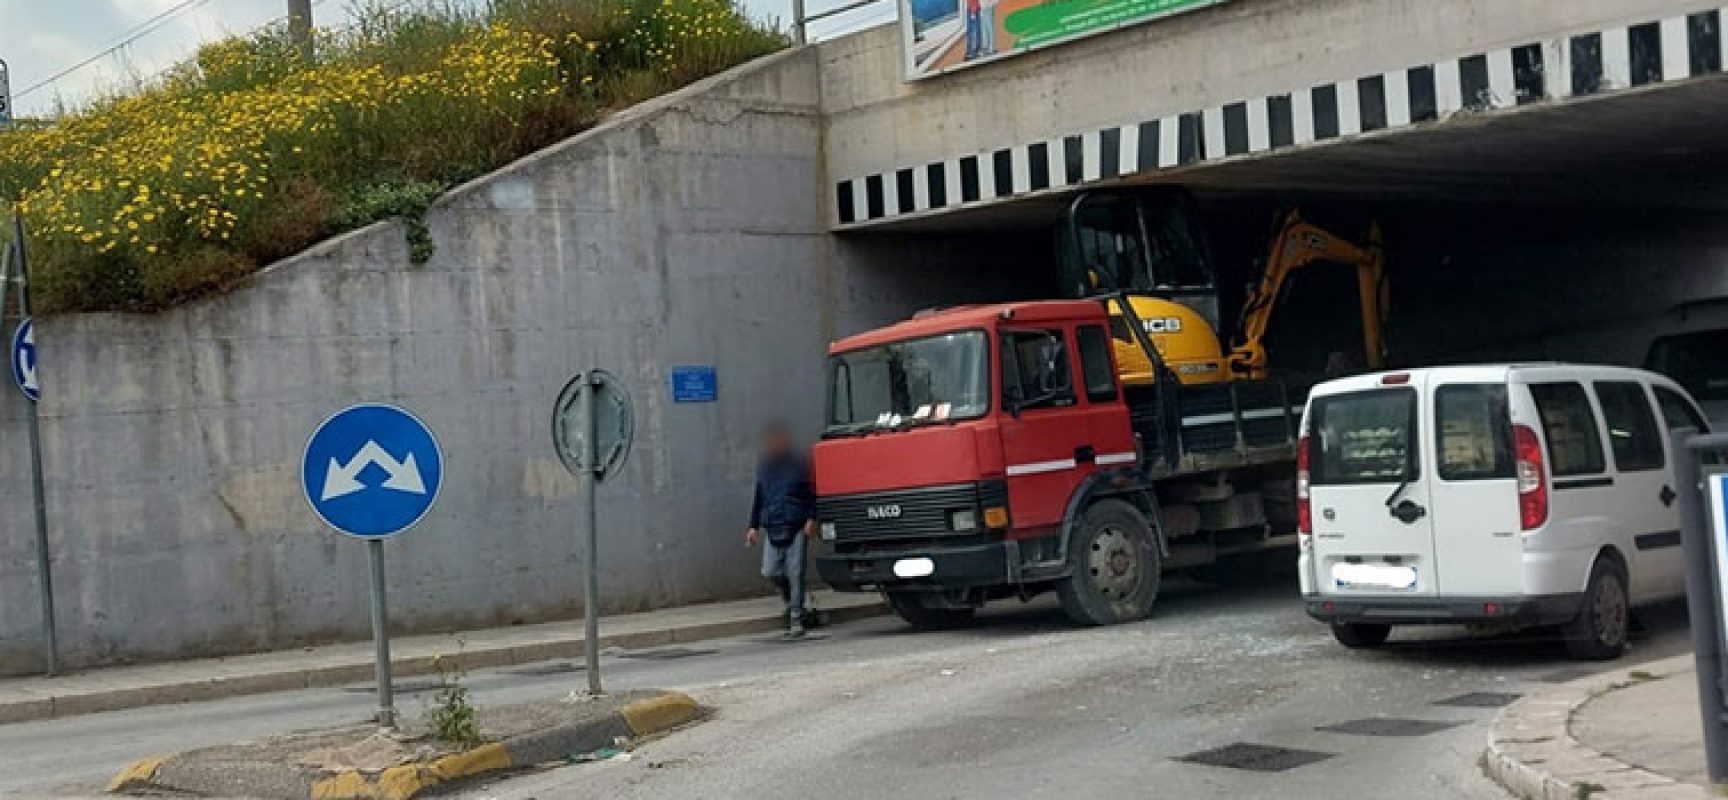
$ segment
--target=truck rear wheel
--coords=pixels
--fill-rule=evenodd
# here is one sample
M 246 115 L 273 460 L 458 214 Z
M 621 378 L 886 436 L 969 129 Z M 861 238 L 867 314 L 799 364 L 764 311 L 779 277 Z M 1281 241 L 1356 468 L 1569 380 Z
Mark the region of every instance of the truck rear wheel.
M 1139 620 L 1149 615 L 1159 590 L 1162 570 L 1161 553 L 1146 519 L 1136 507 L 1118 500 L 1101 500 L 1086 510 L 1069 546 L 1068 559 L 1071 573 L 1057 584 L 1056 590 L 1064 611 L 1076 622 L 1083 625 L 1109 625 Z
M 929 630 L 949 629 L 964 626 L 972 620 L 976 609 L 969 607 L 950 607 L 940 604 L 940 599 L 928 592 L 906 591 L 888 591 L 883 594 L 895 614 L 914 628 Z

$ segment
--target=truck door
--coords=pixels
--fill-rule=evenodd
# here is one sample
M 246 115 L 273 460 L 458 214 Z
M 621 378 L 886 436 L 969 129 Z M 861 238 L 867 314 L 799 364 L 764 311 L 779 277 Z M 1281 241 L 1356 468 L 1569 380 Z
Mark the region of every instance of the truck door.
M 1096 461 L 1089 434 L 1088 412 L 1077 400 L 1068 332 L 1060 328 L 1008 329 L 1000 332 L 1003 421 L 1000 427 L 1014 527 L 1022 529 L 1056 526 L 1062 521 L 1069 498 Z
M 1313 538 L 1313 577 L 1321 594 L 1339 596 L 1434 596 L 1439 588 L 1430 496 L 1431 477 L 1420 459 L 1426 375 L 1419 373 L 1386 377 L 1381 385 L 1313 397 L 1310 403 L 1307 422 Z

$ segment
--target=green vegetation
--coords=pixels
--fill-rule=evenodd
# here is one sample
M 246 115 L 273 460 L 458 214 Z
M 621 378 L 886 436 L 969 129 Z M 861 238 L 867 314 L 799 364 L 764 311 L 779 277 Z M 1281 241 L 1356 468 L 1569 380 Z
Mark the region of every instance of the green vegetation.
M 494 0 L 481 11 L 449 5 L 398 11 L 372 4 L 352 28 L 319 34 L 317 61 L 306 64 L 280 29 L 206 45 L 193 59 L 139 92 L 103 100 L 48 124 L 0 133 L 0 196 L 22 210 L 31 232 L 35 298 L 43 312 L 99 310 L 150 311 L 229 286 L 261 267 L 332 234 L 394 216 L 407 220 L 411 258 L 422 263 L 435 249 L 422 217 L 434 197 L 457 184 L 595 125 L 602 115 L 784 47 L 784 37 L 745 16 L 733 0 Z

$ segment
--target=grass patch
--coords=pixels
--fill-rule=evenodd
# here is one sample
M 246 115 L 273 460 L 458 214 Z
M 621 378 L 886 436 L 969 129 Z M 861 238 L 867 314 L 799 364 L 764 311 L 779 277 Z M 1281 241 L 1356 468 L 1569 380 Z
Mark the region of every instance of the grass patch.
M 205 45 L 192 60 L 137 91 L 101 100 L 50 122 L 0 133 L 0 197 L 22 211 L 30 229 L 35 300 L 43 312 L 156 310 L 229 286 L 266 264 L 334 234 L 394 216 L 406 220 L 412 260 L 423 263 L 435 251 L 423 217 L 432 200 L 451 187 L 592 126 L 610 112 L 785 47 L 784 36 L 749 17 L 731 0 L 494 0 L 481 9 L 435 4 L 400 10 L 375 2 L 360 6 L 358 24 L 340 31 L 320 31 L 315 61 L 305 61 L 280 28 Z

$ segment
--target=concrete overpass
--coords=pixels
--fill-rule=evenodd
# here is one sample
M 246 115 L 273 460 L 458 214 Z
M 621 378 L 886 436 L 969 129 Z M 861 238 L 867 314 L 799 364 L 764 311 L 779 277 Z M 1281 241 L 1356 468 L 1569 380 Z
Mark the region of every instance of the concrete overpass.
M 1537 203 L 1594 201 L 1719 207 L 1723 195 L 1705 174 L 1728 158 L 1720 132 L 1728 121 L 1728 96 L 1721 77 L 1728 45 L 1720 6 L 1690 0 L 1569 0 L 1565 2 L 1507 2 L 1503 0 L 1244 0 L 916 83 L 902 80 L 898 29 L 890 25 L 819 45 L 819 60 L 832 226 L 835 230 L 968 227 L 1015 219 L 1030 198 L 1057 198 L 1078 188 L 1109 183 L 1175 181 L 1199 187 L 1414 199 Z

